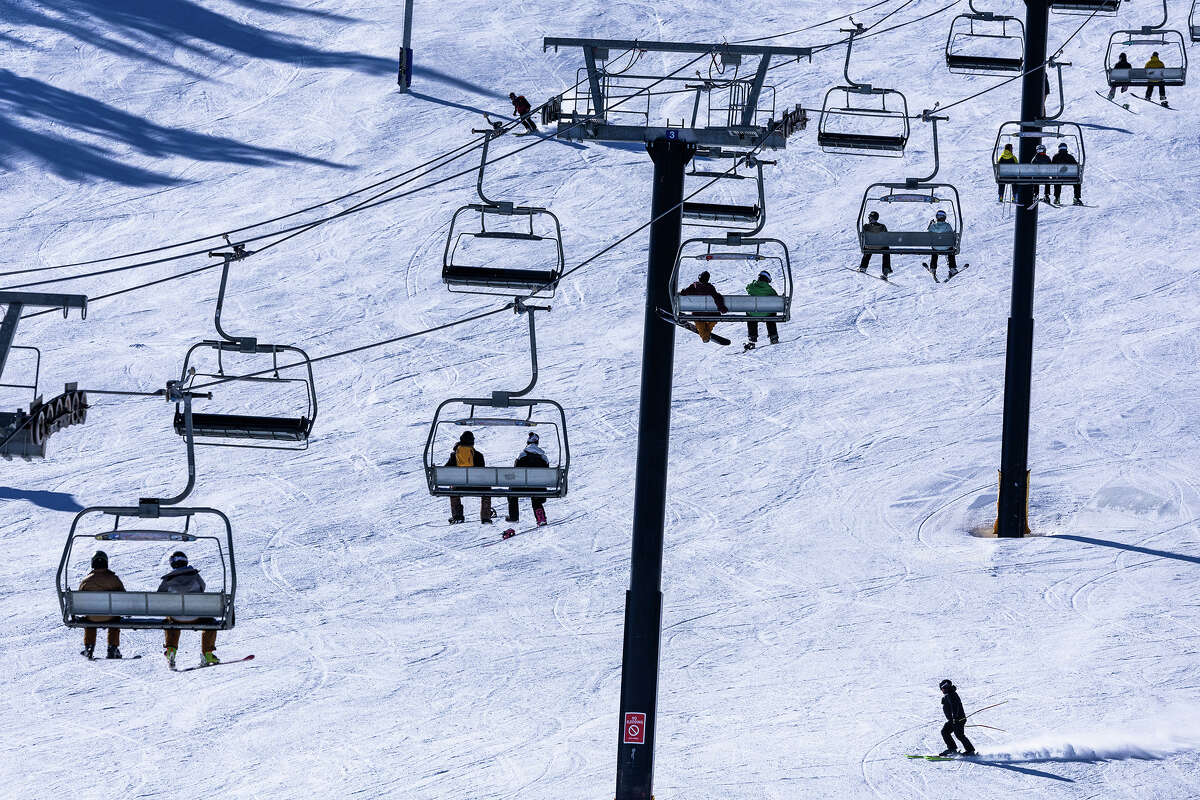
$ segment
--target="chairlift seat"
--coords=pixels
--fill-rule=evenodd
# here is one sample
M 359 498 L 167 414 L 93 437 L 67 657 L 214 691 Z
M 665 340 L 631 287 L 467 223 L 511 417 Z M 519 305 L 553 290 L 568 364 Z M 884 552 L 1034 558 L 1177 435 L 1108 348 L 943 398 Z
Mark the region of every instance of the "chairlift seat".
M 1023 57 L 1009 58 L 959 54 L 947 54 L 946 58 L 947 66 L 951 71 L 960 70 L 995 72 L 1021 72 L 1023 68 Z
M 565 494 L 566 482 L 566 470 L 561 467 L 481 467 L 433 466 L 427 468 L 431 493 L 436 496 L 479 496 L 560 497 Z
M 443 267 L 443 282 L 449 286 L 485 287 L 532 291 L 542 289 L 553 290 L 561 274 L 554 270 L 542 270 L 448 265 Z
M 1021 185 L 1073 185 L 1082 183 L 1082 164 L 1026 164 L 996 163 L 995 168 L 996 178 L 999 183 Z
M 786 321 L 788 317 L 788 298 L 780 296 L 721 295 L 727 310 L 724 314 L 717 310 L 715 301 L 712 297 L 704 295 L 679 295 L 677 306 L 679 316 L 695 321 Z
M 751 206 L 697 202 L 683 202 L 682 207 L 682 214 L 685 218 L 720 221 L 755 223 L 760 218 L 761 210 L 758 205 Z
M 861 150 L 874 150 L 896 152 L 902 152 L 905 148 L 907 137 L 870 134 L 819 131 L 817 139 L 819 146 L 823 148 L 831 148 Z
M 862 231 L 860 235 L 861 250 L 865 253 L 917 254 L 930 254 L 959 253 L 960 234 L 956 232 L 900 231 L 875 232 Z
M 1185 85 L 1186 69 L 1179 67 L 1168 67 L 1166 68 L 1143 68 L 1121 69 L 1113 68 L 1108 70 L 1108 82 L 1110 86 L 1126 85 L 1131 86 L 1148 86 L 1152 85 L 1179 86 Z
M 299 418 L 199 413 L 192 412 L 193 434 L 198 437 L 265 440 L 299 442 L 307 440 L 311 431 L 312 421 L 306 417 Z M 174 425 L 177 434 L 185 435 L 184 412 L 175 412 Z
M 66 591 L 64 599 L 64 623 L 69 627 L 137 628 L 203 630 L 224 630 L 232 627 L 232 597 L 222 592 L 189 593 L 141 592 Z M 110 618 L 106 621 L 92 621 L 89 617 Z
M 1051 10 L 1070 13 L 1092 13 L 1115 14 L 1119 9 L 1121 0 L 1053 0 L 1050 4 Z
M 548 238 L 540 235 L 516 231 L 481 231 L 472 234 L 475 238 L 488 239 L 499 239 L 529 241 L 541 241 Z
M 1200 42 L 1200 23 L 1194 23 L 1190 25 L 1190 35 L 1191 41 L 1196 42 Z

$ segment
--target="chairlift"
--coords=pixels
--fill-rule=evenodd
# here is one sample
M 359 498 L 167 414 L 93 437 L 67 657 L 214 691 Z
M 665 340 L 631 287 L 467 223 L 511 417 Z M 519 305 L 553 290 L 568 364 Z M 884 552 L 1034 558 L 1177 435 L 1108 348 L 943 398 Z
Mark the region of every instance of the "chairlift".
M 676 319 L 684 321 L 789 322 L 793 285 L 789 252 L 785 243 L 775 238 L 751 238 L 734 235 L 723 238 L 699 238 L 687 240 L 681 245 L 671 277 L 670 292 L 673 313 Z M 721 294 L 726 308 L 724 313 L 718 311 L 714 298 L 703 295 L 685 295 L 680 293 L 681 285 L 691 279 L 683 271 L 688 267 L 694 267 L 697 272 L 711 269 L 710 262 L 729 262 L 741 271 L 735 278 L 753 277 L 764 269 L 772 275 L 778 296 L 754 296 L 746 294 Z
M 864 193 L 857 224 L 860 247 L 863 254 L 920 255 L 957 255 L 960 251 L 963 222 L 959 193 L 952 184 L 933 181 L 939 169 L 938 141 L 936 127 L 937 120 L 946 118 L 933 116 L 929 110 L 921 116 L 932 123 L 934 147 L 934 167 L 931 175 L 921 178 L 907 178 L 898 182 L 881 182 L 870 185 Z M 916 223 L 905 221 L 898 227 L 894 217 L 881 216 L 889 222 L 887 231 L 865 231 L 864 227 L 871 211 L 912 209 L 928 208 L 931 218 L 940 210 L 946 212 L 948 222 L 954 230 L 947 232 L 930 232 Z
M 1186 81 L 1187 57 L 1184 35 L 1177 30 L 1159 30 L 1152 26 L 1145 26 L 1137 30 L 1121 30 L 1111 34 L 1105 58 L 1106 79 L 1110 87 L 1129 86 L 1184 86 Z M 1114 67 L 1120 55 L 1128 47 L 1152 48 L 1168 66 L 1161 68 L 1147 68 L 1143 67 L 1121 68 Z M 1164 50 L 1176 58 L 1163 57 Z
M 516 205 L 508 201 L 495 201 L 485 196 L 482 183 L 490 141 L 500 133 L 490 129 L 474 131 L 485 135 L 476 188 L 482 202 L 469 204 L 457 210 L 452 217 L 443 256 L 442 280 L 451 291 L 492 295 L 528 292 L 528 297 L 552 298 L 565 266 L 560 220 L 546 208 Z M 498 251 L 505 264 L 526 262 L 516 267 L 495 264 Z M 502 242 L 525 243 L 522 248 L 497 244 Z M 493 245 L 497 252 L 488 252 L 488 245 Z
M 200 380 L 212 380 L 253 387 L 255 395 L 264 396 L 270 393 L 287 393 L 295 398 L 290 407 L 282 410 L 270 407 L 262 400 L 256 401 L 255 413 L 193 413 L 194 435 L 200 445 L 273 449 L 303 450 L 307 448 L 317 413 L 317 399 L 311 357 L 297 346 L 260 343 L 255 337 L 232 336 L 222 328 L 221 319 L 230 263 L 251 254 L 240 245 L 234 245 L 232 252 L 214 252 L 209 255 L 225 258 L 214 318 L 216 331 L 222 338 L 218 340 L 203 340 L 188 349 L 181 372 L 180 383 L 190 387 Z M 270 357 L 270 370 L 245 369 L 241 364 L 237 371 L 227 371 L 226 354 L 246 355 L 245 364 L 262 363 L 261 355 Z M 185 435 L 183 409 L 177 403 L 173 426 L 177 434 Z M 283 377 L 280 369 L 303 366 L 304 372 L 298 377 Z M 199 353 L 214 351 L 213 366 L 205 367 Z M 280 355 L 290 355 L 296 358 L 281 368 Z
M 1050 10 L 1063 14 L 1078 14 L 1112 16 L 1116 14 L 1121 4 L 1121 0 L 1051 0 Z
M 681 213 L 685 221 L 684 225 L 706 227 L 729 228 L 751 225 L 751 230 L 738 230 L 743 235 L 752 236 L 765 226 L 766 210 L 763 165 L 776 163 L 762 160 L 750 154 L 724 151 L 716 148 L 697 157 L 716 159 L 727 158 L 736 159 L 732 169 L 724 171 L 698 169 L 694 159 L 692 169 L 687 175 L 717 182 L 755 180 L 757 203 L 753 205 L 723 204 L 688 200 L 682 203 Z M 752 175 L 742 174 L 737 168 L 743 164 L 755 171 Z M 698 220 L 709 224 L 703 225 L 685 220 Z
M 1023 70 L 1024 38 L 1024 25 L 1015 17 L 978 11 L 971 1 L 970 6 L 971 12 L 954 17 L 948 36 L 945 51 L 947 67 L 952 73 L 971 74 L 1018 73 Z
M 1082 185 L 1085 160 L 1085 154 L 1082 128 L 1077 123 L 1046 120 L 1023 123 L 1016 121 L 1005 122 L 1000 128 L 995 142 L 992 160 L 997 183 L 1004 185 Z M 1079 164 L 1059 164 L 1005 163 L 998 161 L 1005 144 L 1018 145 L 1015 149 L 1019 152 L 1019 142 L 1026 138 L 1053 141 L 1055 151 L 1058 144 L 1067 144 L 1068 150 L 1077 160 Z
M 195 467 L 191 404 L 194 397 L 211 397 L 186 391 L 179 382 L 171 381 L 163 394 L 167 401 L 183 406 L 187 454 L 188 482 L 183 491 L 171 498 L 142 498 L 136 506 L 96 506 L 83 509 L 74 517 L 54 581 L 65 626 L 73 628 L 228 630 L 235 625 L 236 572 L 230 519 L 222 512 L 213 508 L 179 506 L 195 486 Z M 70 588 L 79 584 L 73 555 L 78 541 L 85 539 L 106 543 L 143 542 L 153 551 L 155 542 L 162 545 L 152 563 L 160 563 L 164 552 L 179 549 L 180 543 L 210 542 L 220 568 L 220 589 L 181 594 L 152 591 L 78 591 Z M 182 520 L 182 527 L 163 527 L 159 519 Z M 215 583 L 212 569 L 204 569 L 209 587 Z
M 1200 42 L 1200 0 L 1194 0 L 1189 16 L 1189 30 L 1191 42 Z
M 876 87 L 869 84 L 855 82 L 848 74 L 851 52 L 856 31 L 850 31 L 844 68 L 847 85 L 832 87 L 825 96 L 818 125 L 817 143 L 824 151 L 842 154 L 900 157 L 903 153 L 910 131 L 907 101 L 902 93 L 895 89 Z M 887 107 L 890 99 L 893 107 Z

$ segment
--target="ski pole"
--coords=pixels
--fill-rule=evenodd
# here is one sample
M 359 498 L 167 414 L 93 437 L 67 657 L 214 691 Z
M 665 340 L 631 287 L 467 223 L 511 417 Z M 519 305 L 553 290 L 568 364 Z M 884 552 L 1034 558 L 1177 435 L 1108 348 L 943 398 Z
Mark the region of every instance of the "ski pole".
M 983 711 L 985 711 L 1006 703 L 1010 701 L 1004 700 L 999 702 L 985 707 L 968 714 L 966 718 L 970 718 L 970 717 Z
M 978 724 L 972 724 L 965 727 L 975 727 L 986 728 L 998 731 L 1007 733 L 1007 731 L 993 726 Z

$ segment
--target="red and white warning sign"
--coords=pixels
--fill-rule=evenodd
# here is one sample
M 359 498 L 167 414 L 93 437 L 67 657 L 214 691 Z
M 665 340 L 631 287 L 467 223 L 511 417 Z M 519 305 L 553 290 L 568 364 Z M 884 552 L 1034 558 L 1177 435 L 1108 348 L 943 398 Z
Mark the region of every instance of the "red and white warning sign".
M 623 740 L 625 744 L 645 744 L 645 729 L 646 717 L 645 713 L 635 712 L 627 712 L 624 716 L 624 736 Z

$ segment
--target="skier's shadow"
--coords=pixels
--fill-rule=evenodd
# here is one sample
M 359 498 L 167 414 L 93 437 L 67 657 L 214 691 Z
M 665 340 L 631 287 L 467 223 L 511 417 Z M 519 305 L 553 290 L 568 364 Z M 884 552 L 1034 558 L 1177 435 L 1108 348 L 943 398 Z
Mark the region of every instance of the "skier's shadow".
M 1010 764 L 1001 762 L 984 760 L 976 758 L 970 759 L 961 759 L 964 763 L 968 763 L 998 768 L 1032 776 L 1046 778 L 1064 782 L 1074 783 L 1073 779 L 1040 770 L 1024 767 L 1020 767 Z

